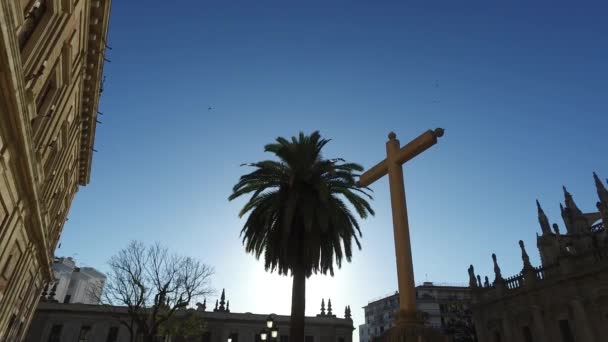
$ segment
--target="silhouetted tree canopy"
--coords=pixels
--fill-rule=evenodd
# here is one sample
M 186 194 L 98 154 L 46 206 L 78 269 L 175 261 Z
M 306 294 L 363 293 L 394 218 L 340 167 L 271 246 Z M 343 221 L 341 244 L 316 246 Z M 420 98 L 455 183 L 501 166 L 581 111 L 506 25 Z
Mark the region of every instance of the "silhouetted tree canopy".
M 121 250 L 109 260 L 110 270 L 102 297 L 102 302 L 109 305 L 126 307 L 128 314 L 128 320 L 123 317 L 119 318 L 121 322 L 130 332 L 132 342 L 139 334 L 145 342 L 152 342 L 159 334 L 178 330 L 177 321 L 173 319 L 177 311 L 185 308 L 199 298 L 210 295 L 212 291 L 209 285 L 213 271 L 211 267 L 192 258 L 170 253 L 168 249 L 157 244 L 146 246 L 141 242 L 133 241 L 126 248 Z M 191 319 L 183 322 L 191 323 Z

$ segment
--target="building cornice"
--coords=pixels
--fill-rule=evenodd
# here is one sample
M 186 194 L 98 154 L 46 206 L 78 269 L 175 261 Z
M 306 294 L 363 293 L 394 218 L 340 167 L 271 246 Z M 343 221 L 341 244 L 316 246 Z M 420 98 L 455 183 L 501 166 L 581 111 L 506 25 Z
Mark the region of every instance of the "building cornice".
M 78 183 L 81 185 L 87 185 L 90 180 L 95 134 L 100 96 L 102 91 L 102 81 L 109 25 L 111 0 L 91 0 L 88 8 L 87 39 L 86 55 L 84 69 L 84 83 L 81 101 L 81 136 L 79 156 L 79 168 Z
M 87 314 L 98 314 L 111 313 L 128 315 L 127 308 L 122 306 L 96 305 L 71 303 L 72 304 L 45 302 L 41 302 L 38 306 L 37 311 L 48 313 L 60 313 Z M 205 320 L 209 322 L 220 321 L 227 321 L 243 323 L 257 323 L 266 321 L 268 314 L 264 314 L 225 312 L 199 311 L 192 309 L 177 311 L 177 315 L 188 312 L 193 313 L 197 313 Z M 318 317 L 308 316 L 304 318 L 308 324 L 320 326 L 328 325 L 338 327 L 353 328 L 353 321 L 348 319 L 333 317 Z M 273 319 L 280 325 L 287 325 L 290 320 L 290 316 L 282 315 L 273 315 Z

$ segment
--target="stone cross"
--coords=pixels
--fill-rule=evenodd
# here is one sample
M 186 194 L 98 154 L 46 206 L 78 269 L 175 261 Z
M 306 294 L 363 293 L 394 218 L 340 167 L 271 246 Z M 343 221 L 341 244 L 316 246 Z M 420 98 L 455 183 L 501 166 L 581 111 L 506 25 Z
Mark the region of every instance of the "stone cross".
M 404 146 L 400 148 L 400 143 L 392 131 L 388 136 L 389 140 L 386 145 L 387 158 L 382 161 L 361 175 L 357 185 L 365 188 L 388 173 L 393 222 L 395 247 L 400 304 L 400 308 L 396 319 L 410 321 L 417 317 L 415 288 L 408 219 L 407 212 L 402 165 L 437 143 L 437 139 L 445 134 L 443 129 L 438 128 L 434 130 L 428 130 Z

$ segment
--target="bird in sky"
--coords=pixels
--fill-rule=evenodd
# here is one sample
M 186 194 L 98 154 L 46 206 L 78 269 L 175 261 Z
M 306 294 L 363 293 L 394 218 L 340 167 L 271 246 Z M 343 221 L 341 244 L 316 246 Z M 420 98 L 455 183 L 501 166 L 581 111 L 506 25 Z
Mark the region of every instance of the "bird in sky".
M 212 110 L 214 108 L 210 106 L 208 107 L 208 111 Z

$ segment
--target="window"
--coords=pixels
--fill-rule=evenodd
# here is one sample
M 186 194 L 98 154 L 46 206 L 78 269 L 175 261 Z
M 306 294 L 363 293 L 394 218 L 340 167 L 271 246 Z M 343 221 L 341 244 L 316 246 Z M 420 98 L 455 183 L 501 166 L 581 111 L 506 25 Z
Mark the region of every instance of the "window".
M 61 336 L 62 326 L 61 324 L 57 324 L 52 326 L 51 331 L 49 335 L 48 342 L 61 342 Z
M 106 342 L 116 342 L 117 340 L 119 327 L 110 327 L 106 340 Z
M 562 342 L 574 342 L 574 339 L 568 320 L 560 320 L 559 323 L 560 330 L 562 338 Z
M 280 338 L 280 342 L 288 342 L 289 340 L 289 339 L 288 335 L 281 335 Z
M 11 277 L 14 272 L 14 270 L 19 259 L 21 255 L 21 252 L 18 245 L 16 243 L 13 248 L 11 253 L 10 253 L 4 266 L 1 275 L 7 282 L 10 281 Z
M 211 332 L 207 331 L 208 332 L 204 332 L 202 338 L 202 342 L 211 342 Z
M 528 326 L 524 326 L 522 329 L 522 333 L 524 338 L 524 342 L 533 342 L 532 334 L 530 329 Z
M 305 336 L 305 342 L 314 342 L 314 337 L 312 336 Z
M 79 336 L 77 341 L 80 342 L 88 342 L 88 339 L 91 328 L 90 326 L 82 326 L 80 330 Z
M 233 333 L 231 334 L 230 335 L 230 336 L 232 340 L 232 342 L 238 342 L 238 333 Z
M 20 50 L 24 47 L 36 28 L 38 24 L 41 20 L 46 10 L 47 5 L 45 0 L 35 0 L 30 2 L 24 9 L 24 21 L 21 29 L 18 36 Z
M 40 146 L 43 134 L 42 133 L 48 125 L 52 116 L 55 111 L 55 106 L 53 103 L 58 90 L 58 86 L 56 76 L 55 67 L 53 67 L 50 72 L 43 86 L 37 95 L 36 100 L 36 116 L 32 118 L 31 123 L 36 146 L 37 149 L 41 150 L 43 146 Z M 27 76 L 32 79 L 36 79 L 39 77 L 37 73 Z M 51 67 L 47 65 L 46 68 Z
M 345 342 L 345 339 L 343 337 L 339 337 L 338 340 L 338 342 Z

